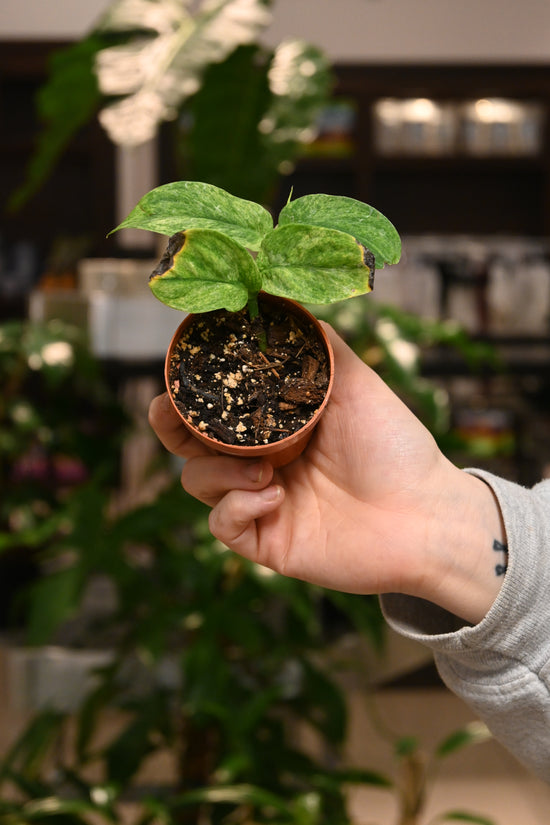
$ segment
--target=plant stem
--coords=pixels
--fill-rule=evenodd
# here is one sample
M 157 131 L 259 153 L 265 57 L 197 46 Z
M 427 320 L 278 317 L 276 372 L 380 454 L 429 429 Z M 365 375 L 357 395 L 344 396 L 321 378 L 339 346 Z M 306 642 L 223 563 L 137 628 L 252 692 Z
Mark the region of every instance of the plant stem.
M 426 782 L 425 759 L 421 753 L 416 752 L 408 755 L 404 758 L 401 767 L 402 779 L 400 791 L 400 814 L 399 825 L 418 825 L 420 815 L 424 807 Z
M 249 316 L 251 322 L 260 315 L 258 303 L 258 293 L 249 294 L 248 307 Z M 265 330 L 260 320 L 257 331 L 257 337 L 260 349 L 261 352 L 265 353 L 267 349 L 267 339 Z
M 258 293 L 249 293 L 248 304 L 248 309 L 250 320 L 253 321 L 259 314 L 258 297 Z

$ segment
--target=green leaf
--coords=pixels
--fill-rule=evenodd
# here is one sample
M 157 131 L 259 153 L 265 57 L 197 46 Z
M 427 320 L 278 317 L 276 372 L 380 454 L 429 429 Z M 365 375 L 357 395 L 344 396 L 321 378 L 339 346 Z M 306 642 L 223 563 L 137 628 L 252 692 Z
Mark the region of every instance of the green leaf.
M 438 746 L 435 752 L 436 758 L 443 758 L 464 747 L 486 741 L 491 738 L 491 733 L 484 723 L 475 721 L 465 727 L 454 732 L 444 739 Z
M 260 202 L 268 202 L 279 177 L 281 163 L 291 163 L 296 159 L 305 135 L 314 123 L 321 106 L 327 101 L 330 87 L 330 73 L 327 59 L 318 49 L 300 41 L 282 41 L 273 54 L 258 45 L 243 46 L 235 50 L 223 63 L 213 64 L 205 72 L 200 90 L 186 103 L 185 110 L 190 116 L 190 125 L 174 122 L 173 128 L 180 166 L 186 176 L 215 184 L 234 194 Z
M 247 304 L 249 294 L 256 294 L 261 286 L 260 274 L 252 257 L 244 248 L 219 232 L 208 229 L 191 229 L 173 236 L 159 265 L 150 278 L 150 287 L 155 296 L 164 303 L 173 308 L 193 313 L 200 313 L 223 308 L 236 312 Z
M 363 784 L 383 788 L 391 788 L 395 785 L 390 778 L 376 771 L 366 769 L 354 768 L 349 768 L 341 770 L 331 770 L 328 778 L 334 782 L 335 789 L 343 784 Z
M 55 52 L 50 60 L 49 79 L 39 92 L 37 99 L 37 112 L 43 126 L 38 136 L 37 145 L 26 171 L 26 181 L 12 194 L 8 206 L 14 210 L 21 208 L 41 187 L 52 172 L 66 147 L 82 127 L 91 121 L 99 107 L 101 98 L 93 68 L 96 55 L 106 42 L 105 37 L 94 34 L 75 44 Z
M 419 745 L 418 739 L 413 736 L 402 736 L 394 743 L 394 748 L 396 756 L 403 758 L 410 756 L 418 751 Z
M 76 564 L 45 577 L 41 579 L 33 585 L 30 615 L 28 623 L 27 638 L 28 643 L 32 645 L 39 645 L 48 642 L 60 625 L 74 614 L 78 604 L 82 586 L 82 572 Z
M 386 264 L 394 264 L 399 261 L 401 253 L 401 243 L 399 235 L 391 222 L 373 207 L 352 198 L 323 194 L 312 194 L 289 202 L 282 210 L 279 216 L 279 225 L 296 224 L 304 224 L 336 229 L 351 235 L 374 254 L 377 268 L 381 268 Z
M 244 10 L 242 0 L 217 0 L 213 2 L 190 3 L 177 0 L 139 0 L 116 0 L 111 6 L 100 29 L 107 32 L 123 31 L 131 36 L 127 43 L 104 50 L 99 54 L 96 67 L 100 87 L 105 95 L 113 96 L 115 101 L 100 112 L 100 121 L 116 144 L 137 145 L 153 138 L 160 122 L 171 119 L 187 97 L 200 86 L 204 70 L 212 63 L 221 62 L 241 44 L 254 42 L 273 18 L 265 0 L 247 0 Z M 149 30 L 147 38 L 142 35 L 145 27 Z
M 252 250 L 259 249 L 263 236 L 272 228 L 272 219 L 268 211 L 260 205 L 237 197 L 211 184 L 193 181 L 178 181 L 155 188 L 146 194 L 122 223 L 113 232 L 123 228 L 137 228 L 170 235 L 192 228 L 210 229 L 220 232 Z
M 15 768 L 29 780 L 39 775 L 46 755 L 60 734 L 64 716 L 57 712 L 46 710 L 33 718 L 18 740 L 14 744 L 0 765 L 0 778 L 3 778 Z
M 494 820 L 490 819 L 486 817 L 462 811 L 451 811 L 438 817 L 438 821 L 441 822 L 451 821 L 460 822 L 471 823 L 471 825 L 495 825 Z
M 338 744 L 343 741 L 346 733 L 347 719 L 347 708 L 341 692 L 336 683 L 327 674 L 310 662 L 303 660 L 302 665 L 302 688 L 300 694 L 293 700 L 292 705 L 331 743 Z
M 91 801 L 75 799 L 64 799 L 54 796 L 30 802 L 24 806 L 23 816 L 27 818 L 19 821 L 33 821 L 42 822 L 50 817 L 55 822 L 59 822 L 58 817 L 68 817 L 67 821 L 84 825 L 89 821 L 86 815 L 103 816 L 104 821 L 113 822 L 113 818 L 108 811 L 102 809 Z
M 336 230 L 295 224 L 278 227 L 266 235 L 256 261 L 262 277 L 262 287 L 266 292 L 306 303 L 325 304 L 368 292 L 372 289 L 372 281 L 374 266 L 365 259 L 365 249 L 350 235 Z
M 288 804 L 287 800 L 262 788 L 247 784 L 225 786 L 221 785 L 195 789 L 179 796 L 173 803 L 174 808 L 202 803 L 217 804 L 251 805 L 273 809 L 284 814 L 288 813 Z
M 190 118 L 190 126 L 177 121 L 171 126 L 179 167 L 187 177 L 215 184 L 240 197 L 262 202 L 267 199 L 278 174 L 279 160 L 265 143 L 258 126 L 265 114 L 270 98 L 264 54 L 256 45 L 237 48 L 223 63 L 210 65 L 204 75 L 202 87 L 185 105 Z M 220 142 L 220 134 L 225 136 Z
M 104 753 L 107 775 L 110 782 L 122 786 L 128 783 L 150 753 L 160 746 L 159 741 L 159 729 L 162 725 L 162 717 L 166 712 L 164 696 L 159 693 L 141 700 L 138 713 L 134 716 L 114 741 L 109 744 Z

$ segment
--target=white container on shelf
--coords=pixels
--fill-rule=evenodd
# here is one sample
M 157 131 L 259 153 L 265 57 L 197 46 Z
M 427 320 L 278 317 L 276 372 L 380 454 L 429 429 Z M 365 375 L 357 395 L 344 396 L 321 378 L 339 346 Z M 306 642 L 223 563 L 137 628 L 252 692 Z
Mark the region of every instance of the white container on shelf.
M 118 259 L 91 259 L 81 261 L 78 268 L 79 289 L 73 290 L 33 291 L 29 301 L 29 315 L 32 320 L 43 321 L 58 318 L 87 330 L 92 353 L 100 358 L 130 361 L 142 361 L 164 359 L 173 332 L 184 317 L 184 313 L 166 306 L 154 297 L 148 287 L 148 279 L 157 262 L 148 260 Z

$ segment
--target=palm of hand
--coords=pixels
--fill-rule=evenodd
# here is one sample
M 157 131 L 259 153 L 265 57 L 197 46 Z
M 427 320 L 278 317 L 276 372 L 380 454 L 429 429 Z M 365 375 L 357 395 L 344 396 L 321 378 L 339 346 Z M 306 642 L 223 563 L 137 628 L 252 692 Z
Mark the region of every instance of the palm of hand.
M 337 366 L 337 376 L 330 404 L 311 443 L 301 458 L 276 473 L 275 480 L 284 488 L 284 497 L 277 509 L 251 522 L 240 535 L 235 549 L 282 573 L 349 592 L 384 592 L 397 586 L 408 562 L 411 533 L 422 530 L 430 505 L 429 491 L 440 464 L 441 456 L 430 434 L 390 389 L 338 339 L 333 336 Z

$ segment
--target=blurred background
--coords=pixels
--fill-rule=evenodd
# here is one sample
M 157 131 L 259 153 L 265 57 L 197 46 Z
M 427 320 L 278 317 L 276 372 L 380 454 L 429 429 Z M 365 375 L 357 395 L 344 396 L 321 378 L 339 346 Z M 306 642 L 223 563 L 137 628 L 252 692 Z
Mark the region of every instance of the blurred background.
M 159 449 L 146 423 L 147 403 L 162 388 L 163 356 L 179 317 L 149 294 L 146 282 L 164 241 L 134 229 L 108 235 L 151 187 L 182 178 L 208 181 L 278 211 L 288 198 L 321 191 L 370 202 L 391 219 L 404 239 L 402 261 L 378 273 L 373 294 L 346 304 L 312 310 L 331 321 L 425 421 L 449 457 L 461 466 L 481 466 L 528 486 L 550 475 L 550 6 L 535 0 L 467 0 L 111 0 L 22 0 L 0 8 L 0 582 L 0 822 L 258 823 L 419 825 L 447 821 L 533 825 L 549 821 L 549 790 L 525 774 L 442 685 L 427 653 L 384 629 L 376 600 L 340 596 L 280 578 L 236 560 L 207 533 L 207 513 L 179 489 L 179 466 Z

